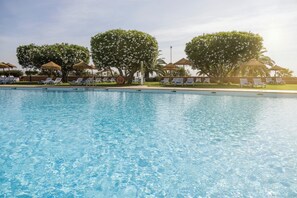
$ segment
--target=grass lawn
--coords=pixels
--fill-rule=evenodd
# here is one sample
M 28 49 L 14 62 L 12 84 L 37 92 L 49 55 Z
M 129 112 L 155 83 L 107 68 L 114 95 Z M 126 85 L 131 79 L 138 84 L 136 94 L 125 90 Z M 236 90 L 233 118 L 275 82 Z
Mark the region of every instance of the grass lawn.
M 225 89 L 240 88 L 239 84 L 219 84 L 215 83 L 205 84 L 199 83 L 201 84 L 196 84 L 193 86 L 183 86 L 165 85 L 160 85 L 160 83 L 158 82 L 147 82 L 144 84 L 150 87 L 177 87 L 196 88 L 223 88 Z M 287 84 L 285 85 L 267 85 L 266 88 L 262 88 L 258 87 L 259 88 L 253 88 L 245 87 L 242 89 L 257 89 L 276 90 L 297 90 L 297 84 Z
M 196 84 L 193 86 L 182 86 L 166 85 L 162 85 L 158 82 L 145 82 L 145 85 L 149 87 L 176 87 L 195 88 L 213 88 L 232 89 L 236 89 L 240 88 L 239 84 L 219 84 L 215 83 L 205 84 L 202 83 Z M 274 90 L 297 90 L 297 84 L 287 84 L 285 85 L 267 85 L 266 88 L 253 88 L 245 87 L 241 89 L 255 89 Z M 96 86 L 109 87 L 127 87 L 131 85 L 117 85 L 116 83 L 112 82 L 107 82 L 103 83 L 96 83 Z M 41 85 L 36 82 L 30 82 L 22 81 L 14 84 L 23 85 Z M 62 83 L 58 85 L 56 86 L 68 86 L 71 84 L 67 83 Z M 140 84 L 132 84 L 132 86 L 138 85 Z

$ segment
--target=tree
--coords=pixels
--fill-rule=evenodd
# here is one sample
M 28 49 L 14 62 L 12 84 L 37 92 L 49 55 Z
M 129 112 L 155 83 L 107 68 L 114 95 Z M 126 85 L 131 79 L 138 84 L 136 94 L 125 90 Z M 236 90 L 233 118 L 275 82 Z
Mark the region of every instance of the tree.
M 277 71 L 276 75 L 279 77 L 292 77 L 293 75 L 293 71 L 287 68 L 283 68 L 282 70 Z
M 140 62 L 143 61 L 145 69 L 152 67 L 154 62 L 157 58 L 158 54 L 158 44 L 155 38 L 150 35 L 146 33 L 134 30 L 124 30 L 117 29 L 97 34 L 91 38 L 91 44 L 92 58 L 95 65 L 100 69 L 110 70 L 113 67 L 117 69 L 120 75 L 125 76 L 128 80 L 128 84 L 131 84 L 135 73 L 140 70 Z
M 39 51 L 39 47 L 34 44 L 31 44 L 27 45 L 22 45 L 18 47 L 16 51 L 17 51 L 16 55 L 18 59 L 19 64 L 24 68 L 35 69 L 37 68 L 35 64 L 34 66 L 34 54 L 35 54 Z
M 192 68 L 200 70 L 202 74 L 206 74 L 210 77 L 213 77 L 221 79 L 225 77 L 232 71 L 239 67 L 240 63 L 245 62 L 253 58 L 258 58 L 262 47 L 262 42 L 263 40 L 261 36 L 248 32 L 238 32 L 234 31 L 232 32 L 222 32 L 211 34 L 205 34 L 194 38 L 188 43 L 186 45 L 185 51 L 189 59 L 193 64 Z
M 48 62 L 52 61 L 61 66 L 62 70 L 62 77 L 64 82 L 67 82 L 67 77 L 69 72 L 73 69 L 72 66 L 80 61 L 89 62 L 89 51 L 86 47 L 70 44 L 64 43 L 60 43 L 62 44 L 44 45 L 40 46 L 36 46 L 33 44 L 18 47 L 17 52 L 18 59 L 20 64 L 24 67 L 28 65 L 33 65 L 34 68 L 40 69 L 42 65 Z

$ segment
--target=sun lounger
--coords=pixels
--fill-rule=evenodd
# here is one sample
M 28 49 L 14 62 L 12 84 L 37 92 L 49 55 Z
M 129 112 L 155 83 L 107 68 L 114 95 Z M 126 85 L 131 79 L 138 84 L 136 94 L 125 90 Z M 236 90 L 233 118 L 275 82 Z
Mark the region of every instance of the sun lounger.
M 109 82 L 108 78 L 104 77 L 102 80 L 102 82 Z
M 274 83 L 273 79 L 268 77 L 267 79 L 266 77 L 266 84 L 273 84 Z
M 194 87 L 194 78 L 187 78 L 186 82 L 183 84 L 188 85 L 193 85 Z
M 6 76 L 2 76 L 4 75 L 0 76 L 0 83 L 1 85 L 6 78 Z
M 49 84 L 53 83 L 53 82 L 52 78 L 46 78 L 46 80 L 41 80 L 40 83 L 43 84 Z
M 13 76 L 9 76 L 5 78 L 2 82 L 4 84 L 10 84 L 15 83 L 17 78 L 16 78 Z
M 165 78 L 159 82 L 164 85 L 166 84 L 170 84 L 169 78 Z
M 176 79 L 173 84 L 176 85 L 183 85 L 183 80 L 185 79 L 181 78 L 176 78 Z
M 171 82 L 171 84 L 175 84 L 175 82 L 177 79 L 178 78 L 173 78 Z
M 114 78 L 110 78 L 109 81 L 110 82 L 116 82 Z
M 205 78 L 203 82 L 204 83 L 210 83 L 210 78 Z
M 276 78 L 276 84 L 285 84 L 285 81 L 281 78 Z
M 97 83 L 101 83 L 102 82 L 101 78 L 96 78 L 95 81 Z
M 196 82 L 195 80 L 196 83 L 201 83 L 202 81 L 202 79 L 200 78 L 196 78 Z
M 53 80 L 53 84 L 56 85 L 62 83 L 62 78 L 56 78 L 54 82 Z
M 256 87 L 266 87 L 266 84 L 263 82 L 262 82 L 260 78 L 253 78 L 253 86 Z
M 247 78 L 240 78 L 240 87 L 248 86 L 249 88 L 251 85 L 252 84 L 248 82 Z
M 83 81 L 83 78 L 79 78 L 76 80 L 69 83 L 72 85 L 81 85 Z
M 86 85 L 91 85 L 93 82 L 94 84 L 94 82 L 93 78 L 87 78 L 87 79 L 82 81 L 81 84 Z

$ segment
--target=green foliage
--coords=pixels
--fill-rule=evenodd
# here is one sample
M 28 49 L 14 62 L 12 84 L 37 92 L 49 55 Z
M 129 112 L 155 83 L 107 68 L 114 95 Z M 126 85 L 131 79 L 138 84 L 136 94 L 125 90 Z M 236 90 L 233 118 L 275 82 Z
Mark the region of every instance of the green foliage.
M 33 44 L 20 46 L 17 49 L 17 56 L 20 64 L 25 68 L 31 65 L 33 68 L 40 69 L 42 65 L 51 61 L 52 61 L 61 66 L 62 70 L 62 76 L 64 81 L 67 81 L 67 77 L 69 72 L 73 69 L 72 66 L 80 61 L 89 62 L 89 50 L 86 48 L 81 46 L 64 43 L 59 44 L 47 45 L 37 46 Z
M 7 76 L 11 75 L 15 77 L 19 77 L 23 75 L 23 72 L 20 70 L 3 70 L 5 71 L 0 70 L 0 76 L 5 75 L 3 76 Z
M 283 68 L 283 70 L 276 71 L 276 76 L 279 77 L 293 77 L 293 71 L 287 68 Z
M 28 77 L 30 75 L 34 75 L 38 74 L 38 71 L 36 70 L 27 70 L 29 71 L 25 71 L 25 73 Z
M 222 32 L 211 34 L 206 34 L 193 38 L 190 42 L 186 44 L 186 48 L 185 51 L 189 59 L 193 64 L 193 69 L 201 70 L 201 73 L 206 74 L 211 77 L 221 78 L 225 77 L 233 70 L 239 67 L 241 62 L 245 62 L 253 58 L 258 58 L 259 55 L 262 48 L 262 37 L 256 34 L 251 33 L 247 32 L 238 32 L 234 31 L 232 32 Z
M 238 69 L 233 70 L 230 74 L 230 76 L 247 77 L 266 77 L 270 76 L 270 72 L 268 68 L 264 65 L 260 66 L 252 66 L 242 65 L 237 68 Z
M 28 44 L 30 45 L 22 45 L 18 47 L 16 51 L 17 51 L 16 55 L 18 59 L 19 64 L 24 68 L 36 68 L 36 65 L 34 65 L 34 54 L 37 54 L 39 51 L 39 47 L 33 44 Z
M 98 68 L 108 70 L 113 67 L 118 69 L 120 75 L 126 76 L 128 83 L 132 83 L 133 76 L 136 72 L 140 70 L 140 63 L 142 60 L 146 69 L 151 68 L 157 58 L 158 54 L 158 44 L 155 38 L 150 35 L 146 33 L 134 30 L 124 30 L 116 29 L 101 33 L 97 34 L 91 38 L 91 45 L 92 57 L 93 61 Z

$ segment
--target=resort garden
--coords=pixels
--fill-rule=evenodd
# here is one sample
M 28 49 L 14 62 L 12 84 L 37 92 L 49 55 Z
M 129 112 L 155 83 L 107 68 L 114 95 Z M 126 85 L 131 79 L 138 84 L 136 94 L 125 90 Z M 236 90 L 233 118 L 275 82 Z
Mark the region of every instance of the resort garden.
M 71 85 L 124 86 L 140 84 L 143 76 L 144 85 L 151 86 L 163 86 L 168 87 L 180 85 L 185 87 L 220 88 L 257 87 L 254 80 L 259 81 L 262 88 L 271 89 L 297 89 L 297 78 L 292 77 L 293 72 L 286 68 L 278 66 L 271 58 L 265 55 L 266 50 L 263 44 L 263 39 L 260 35 L 249 32 L 221 32 L 210 34 L 205 34 L 195 37 L 184 46 L 187 59 L 184 58 L 174 63 L 168 63 L 162 58 L 157 41 L 154 37 L 146 33 L 135 30 L 127 30 L 115 29 L 94 35 L 91 39 L 91 49 L 77 45 L 64 43 L 49 45 L 38 45 L 32 44 L 18 46 L 16 55 L 19 63 L 25 71 L 25 76 L 21 70 L 13 70 L 12 64 L 1 63 L 2 72 L 0 82 L 4 84 L 12 83 L 21 84 L 54 84 L 66 86 Z M 189 70 L 185 69 L 185 65 L 197 74 L 193 76 Z M 46 64 L 50 62 L 56 65 L 50 66 Z M 94 65 L 90 65 L 91 59 Z M 55 78 L 59 80 L 54 83 Z M 4 76 L 14 76 L 9 78 Z

